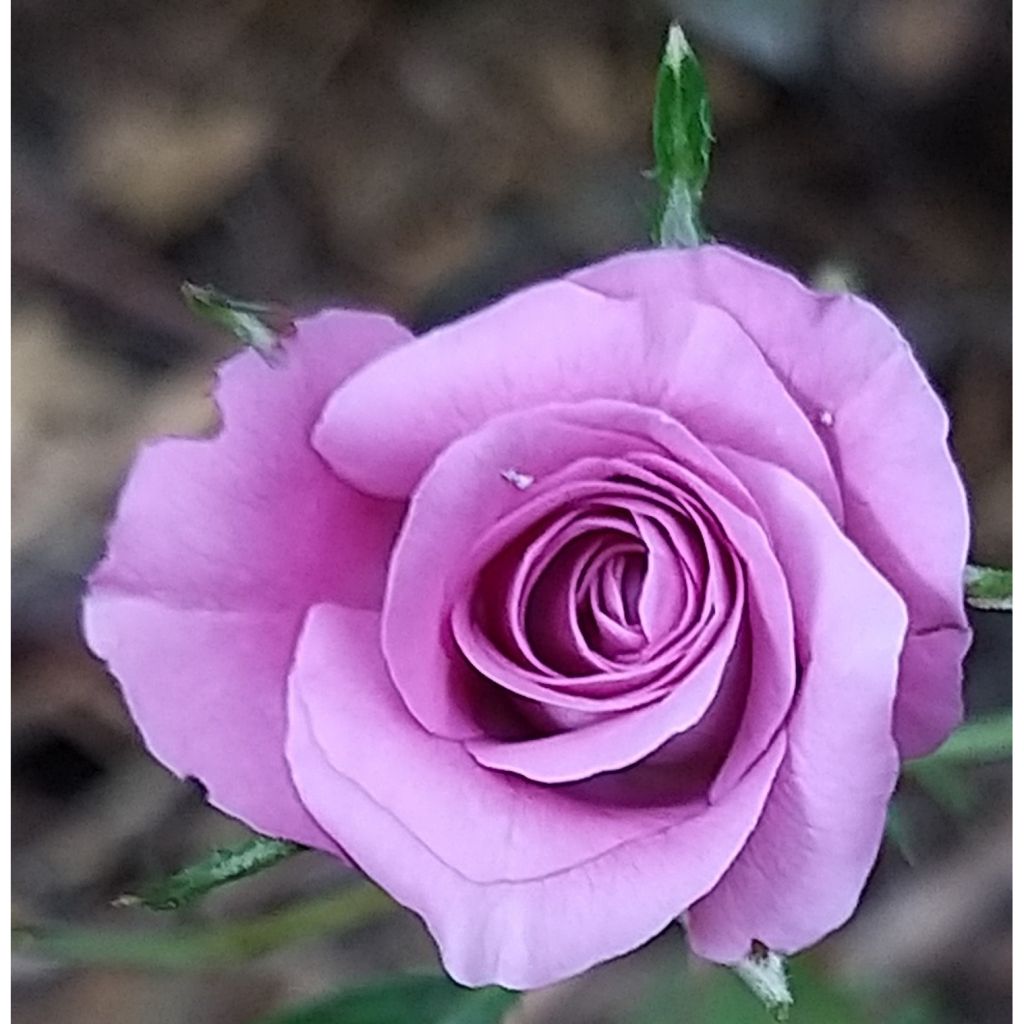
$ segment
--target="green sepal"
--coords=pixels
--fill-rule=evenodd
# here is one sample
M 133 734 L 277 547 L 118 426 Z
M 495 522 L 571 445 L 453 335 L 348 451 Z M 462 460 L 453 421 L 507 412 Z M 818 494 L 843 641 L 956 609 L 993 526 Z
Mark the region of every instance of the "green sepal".
M 270 365 L 278 365 L 283 354 L 282 339 L 294 333 L 295 328 L 292 316 L 285 308 L 274 304 L 261 304 L 235 299 L 210 285 L 201 286 L 186 282 L 181 285 L 181 293 L 190 310 L 200 317 L 229 332 L 245 345 L 255 351 Z
M 390 1024 L 400 1021 L 404 1024 L 498 1024 L 519 998 L 518 993 L 494 986 L 476 989 L 464 988 L 445 977 L 404 975 L 346 988 L 336 993 L 273 1014 L 260 1020 L 258 1024 Z
M 295 943 L 345 933 L 394 912 L 398 906 L 378 888 L 363 883 L 244 920 L 175 927 L 168 930 L 140 931 L 135 927 L 114 929 L 65 925 L 16 925 L 11 933 L 14 947 L 23 953 L 62 963 L 148 970 L 207 970 L 244 963 Z
M 777 1022 L 788 1021 L 793 1002 L 787 976 L 785 958 L 757 940 L 752 943 L 751 952 L 741 961 L 733 965 L 733 969 L 758 998 L 772 1019 Z

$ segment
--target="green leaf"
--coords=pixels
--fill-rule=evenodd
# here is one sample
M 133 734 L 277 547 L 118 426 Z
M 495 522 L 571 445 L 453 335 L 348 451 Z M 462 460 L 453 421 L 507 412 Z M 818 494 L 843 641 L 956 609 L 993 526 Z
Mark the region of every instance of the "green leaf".
M 215 888 L 255 874 L 292 856 L 306 848 L 293 842 L 262 836 L 255 836 L 246 842 L 232 848 L 215 850 L 206 858 L 177 872 L 169 877 L 146 886 L 137 894 L 128 894 L 118 897 L 114 902 L 116 906 L 134 906 L 141 905 L 154 910 L 176 910 L 199 899 Z
M 967 817 L 977 805 L 978 795 L 969 772 L 963 771 L 964 765 L 938 759 L 926 758 L 906 763 L 905 774 L 916 782 L 931 798 L 935 803 L 956 818 Z
M 979 718 L 964 724 L 949 737 L 944 744 L 927 757 L 906 762 L 904 769 L 913 773 L 925 765 L 952 764 L 968 765 L 1002 760 L 1012 756 L 1012 712 L 1006 711 Z
M 369 885 L 357 884 L 320 898 L 295 904 L 275 912 L 236 922 L 184 927 L 159 932 L 122 929 L 103 929 L 69 926 L 37 927 L 16 927 L 13 931 L 14 946 L 21 951 L 69 964 L 114 966 L 147 970 L 205 970 L 248 961 L 290 944 L 330 934 L 341 934 L 394 910 L 396 905 L 380 890 Z
M 980 610 L 1012 611 L 1012 570 L 968 565 L 965 571 L 964 583 L 967 604 Z
M 654 175 L 661 191 L 653 233 L 655 243 L 665 247 L 690 247 L 710 239 L 701 223 L 700 206 L 709 171 L 712 141 L 710 106 L 703 72 L 680 26 L 674 22 L 670 27 L 657 74 L 653 112 L 653 145 L 655 161 Z
M 399 976 L 351 988 L 314 1001 L 305 1003 L 261 1019 L 257 1024 L 413 1024 L 498 1024 L 518 998 L 518 994 L 498 987 L 470 989 L 457 985 L 446 977 Z
M 981 795 L 970 768 L 975 765 L 1007 759 L 1012 755 L 1012 716 L 1009 711 L 976 719 L 963 725 L 937 750 L 930 755 L 905 762 L 902 768 L 904 776 L 922 790 L 939 806 L 955 818 L 964 818 L 977 808 Z M 899 790 L 890 804 L 887 821 L 887 834 L 905 850 L 908 831 L 897 806 L 900 795 Z
M 278 365 L 283 352 L 280 340 L 294 332 L 292 315 L 283 307 L 273 304 L 258 304 L 232 298 L 211 285 L 199 286 L 185 281 L 181 287 L 181 293 L 190 310 L 202 318 L 228 331 L 244 344 L 253 349 L 270 365 Z

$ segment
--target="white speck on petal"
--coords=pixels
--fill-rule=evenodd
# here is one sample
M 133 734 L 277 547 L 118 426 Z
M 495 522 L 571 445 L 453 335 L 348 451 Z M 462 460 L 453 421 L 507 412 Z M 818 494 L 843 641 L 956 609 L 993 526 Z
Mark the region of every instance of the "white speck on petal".
M 512 469 L 501 470 L 501 476 L 519 490 L 523 491 L 530 487 L 535 481 L 535 476 Z
M 825 427 L 832 427 L 835 421 L 833 413 L 827 410 L 824 410 L 819 413 L 818 418 L 820 424 Z

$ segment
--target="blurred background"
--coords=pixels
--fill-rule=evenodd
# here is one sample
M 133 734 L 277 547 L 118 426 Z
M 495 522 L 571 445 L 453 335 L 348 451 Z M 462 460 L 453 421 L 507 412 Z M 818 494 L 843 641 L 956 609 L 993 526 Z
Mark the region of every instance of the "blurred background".
M 679 16 L 706 65 L 717 135 L 705 213 L 716 236 L 829 284 L 842 279 L 881 304 L 905 330 L 952 410 L 955 449 L 973 497 L 975 562 L 1010 565 L 1010 0 L 733 0 L 664 2 L 504 0 L 16 0 L 13 6 L 14 898 L 16 922 L 42 928 L 119 929 L 144 943 L 185 923 L 210 924 L 261 913 L 345 883 L 341 867 L 311 853 L 221 892 L 180 916 L 111 909 L 114 896 L 243 833 L 145 756 L 112 683 L 84 649 L 76 623 L 82 578 L 101 550 L 104 523 L 137 443 L 152 434 L 210 429 L 210 371 L 233 343 L 188 314 L 177 292 L 183 278 L 306 310 L 331 302 L 387 309 L 421 329 L 538 278 L 647 241 L 651 202 L 649 125 L 654 75 L 668 18 Z M 986 1024 L 1010 1020 L 1010 780 L 1006 762 L 902 785 L 893 832 L 857 919 L 797 965 L 797 1021 Z M 23 950 L 14 960 L 15 1016 L 19 1024 L 245 1024 L 343 983 L 397 970 L 437 968 L 434 952 L 417 920 L 396 911 L 343 934 L 292 946 L 257 960 L 205 971 L 129 969 L 122 952 L 88 968 Z M 517 1024 L 760 1021 L 763 1012 L 721 973 L 688 966 L 678 934 L 667 934 L 637 954 L 529 998 L 515 1011 Z M 973 714 L 1010 704 L 1009 616 L 978 614 L 966 693 Z

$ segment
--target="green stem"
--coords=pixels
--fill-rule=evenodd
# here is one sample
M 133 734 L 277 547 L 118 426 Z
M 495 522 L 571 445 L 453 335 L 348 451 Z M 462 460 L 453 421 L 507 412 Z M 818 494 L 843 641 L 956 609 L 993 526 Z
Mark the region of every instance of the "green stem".
M 105 965 L 147 969 L 211 969 L 242 963 L 292 943 L 331 934 L 343 933 L 394 910 L 395 904 L 380 890 L 367 884 L 357 884 L 337 892 L 243 921 L 224 924 L 182 927 L 168 932 L 143 932 L 125 929 L 109 930 L 64 926 L 38 928 L 18 927 L 14 929 L 15 949 L 77 965 Z

